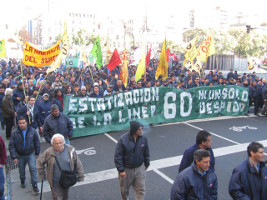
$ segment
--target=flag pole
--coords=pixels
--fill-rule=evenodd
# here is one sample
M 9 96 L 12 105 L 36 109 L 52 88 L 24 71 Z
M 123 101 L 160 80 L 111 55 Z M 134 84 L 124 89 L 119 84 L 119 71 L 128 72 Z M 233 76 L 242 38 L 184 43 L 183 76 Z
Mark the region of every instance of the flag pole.
M 22 63 L 20 58 L 20 65 L 22 78 L 23 92 L 24 90 L 25 101 L 27 109 L 27 113 L 29 111 L 28 104 L 28 99 L 26 95 L 25 84 L 23 78 L 23 68 Z M 31 124 L 31 116 L 30 115 L 28 116 L 29 120 L 29 124 Z

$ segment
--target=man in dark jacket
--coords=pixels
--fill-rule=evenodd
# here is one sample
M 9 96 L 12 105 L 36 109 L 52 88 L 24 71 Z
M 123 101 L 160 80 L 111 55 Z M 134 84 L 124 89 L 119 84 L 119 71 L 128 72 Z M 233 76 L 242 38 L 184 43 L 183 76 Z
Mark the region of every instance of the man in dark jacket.
M 211 134 L 204 130 L 200 130 L 202 131 L 199 131 L 196 137 L 196 144 L 193 145 L 184 151 L 183 157 L 181 163 L 180 162 L 179 172 L 180 172 L 191 165 L 193 163 L 194 157 L 194 152 L 199 149 L 205 149 L 210 152 L 210 165 L 209 169 L 214 172 L 215 160 L 212 148 L 211 150 L 212 141 Z
M 5 92 L 5 97 L 3 99 L 2 103 L 2 107 L 3 115 L 6 127 L 6 138 L 9 140 L 11 136 L 12 126 L 13 128 L 14 123 L 14 119 L 16 116 L 17 115 L 15 111 L 14 106 L 12 99 L 13 91 L 11 88 L 7 88 Z
M 218 187 L 216 174 L 213 171 L 209 170 L 210 164 L 210 154 L 208 150 L 202 149 L 198 149 L 194 154 L 194 161 L 193 165 L 189 167 L 184 170 L 177 176 L 175 181 L 172 187 L 170 199 L 173 200 L 191 200 L 195 199 L 200 200 L 217 200 L 217 191 Z
M 42 125 L 43 125 L 46 118 L 50 113 L 52 104 L 54 104 L 49 100 L 49 96 L 46 92 L 43 96 L 43 100 L 39 105 L 38 109 L 40 113 L 40 121 Z
M 18 164 L 21 183 L 21 187 L 25 189 L 25 182 L 26 176 L 25 171 L 26 165 L 28 162 L 29 169 L 31 176 L 32 191 L 34 195 L 38 194 L 39 190 L 37 184 L 36 158 L 38 158 L 40 151 L 40 143 L 38 135 L 36 131 L 36 130 L 29 126 L 28 126 L 26 118 L 22 117 L 20 117 L 18 121 L 18 128 L 12 132 L 11 139 L 9 145 L 9 149 L 10 155 L 13 160 L 15 164 Z
M 263 110 L 261 114 L 265 115 L 266 117 L 267 115 L 267 87 L 266 83 L 263 87 L 262 92 L 262 97 L 264 102 L 264 106 Z
M 249 87 L 249 93 L 251 97 L 251 102 L 249 103 L 252 103 L 253 101 L 254 105 L 254 115 L 257 115 L 258 114 L 259 102 L 259 93 L 258 86 L 256 81 L 253 81 L 252 86 Z
M 145 192 L 145 175 L 146 171 L 150 164 L 149 153 L 149 148 L 148 144 L 147 139 L 143 134 L 143 125 L 138 122 L 132 121 L 130 124 L 130 132 L 122 135 L 119 140 L 117 144 L 114 159 L 115 164 L 117 169 L 119 173 L 119 178 L 122 200 L 128 200 L 129 190 L 132 185 L 133 186 L 135 199 L 144 200 Z
M 45 87 L 42 89 L 41 94 L 41 95 L 48 94 L 49 99 L 51 102 L 54 97 L 54 93 L 55 93 L 53 88 L 52 87 L 52 83 L 51 82 L 47 82 Z
M 4 191 L 5 180 L 4 169 L 5 163 L 6 165 L 7 156 L 5 144 L 1 136 L 0 137 L 0 200 L 5 200 Z
M 54 103 L 51 107 L 51 114 L 45 119 L 43 131 L 44 131 L 44 137 L 46 141 L 50 144 L 51 143 L 51 139 L 54 134 L 58 133 L 62 134 L 65 138 L 65 140 L 66 144 L 70 144 L 69 138 L 72 136 L 73 129 L 73 125 L 71 120 L 69 119 L 67 115 L 64 114 L 59 111 L 59 107 L 55 104 Z
M 5 95 L 4 92 L 5 94 L 5 90 L 3 86 L 0 86 L 0 119 L 2 130 L 4 130 L 4 120 L 2 108 L 2 101 Z
M 28 100 L 28 106 L 24 101 L 24 104 L 17 109 L 17 113 L 18 117 L 22 116 L 26 118 L 29 125 L 35 129 L 36 129 L 41 127 L 40 116 L 39 110 L 38 109 L 36 105 L 35 107 L 35 99 L 32 95 Z
M 21 102 L 24 95 L 23 86 L 22 82 L 19 82 L 18 86 L 17 84 L 17 89 L 14 90 L 12 98 L 14 103 L 14 104 L 15 109 L 20 102 Z
M 267 169 L 264 163 L 264 149 L 263 145 L 257 142 L 251 142 L 247 148 L 248 159 L 242 162 L 239 166 L 234 169 L 230 180 L 229 187 L 229 192 L 233 200 L 266 200 L 267 196 Z
M 95 84 L 93 88 L 93 91 L 90 95 L 90 97 L 97 98 L 103 98 L 103 95 L 100 91 L 99 85 L 97 84 Z

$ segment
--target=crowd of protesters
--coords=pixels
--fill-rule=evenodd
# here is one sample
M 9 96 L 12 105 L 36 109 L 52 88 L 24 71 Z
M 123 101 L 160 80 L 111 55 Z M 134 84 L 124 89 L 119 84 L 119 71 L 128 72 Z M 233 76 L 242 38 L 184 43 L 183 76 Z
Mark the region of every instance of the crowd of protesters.
M 195 71 L 190 72 L 177 61 L 174 61 L 171 67 L 169 67 L 169 77 L 163 81 L 161 74 L 156 81 L 155 76 L 158 60 L 156 59 L 151 59 L 149 65 L 146 69 L 146 73 L 142 75 L 141 79 L 136 82 L 135 75 L 137 69 L 137 65 L 129 65 L 128 70 L 128 83 L 126 87 L 119 78 L 120 70 L 119 66 L 110 72 L 106 65 L 99 69 L 95 66 L 87 67 L 83 69 L 75 68 L 60 68 L 56 71 L 46 75 L 46 68 L 39 68 L 24 66 L 22 72 L 19 61 L 10 59 L 8 62 L 2 60 L 0 74 L 0 105 L 1 125 L 4 130 L 4 118 L 17 118 L 25 113 L 22 107 L 32 99 L 36 99 L 35 104 L 36 109 L 29 111 L 39 113 L 39 117 L 33 120 L 34 128 L 39 128 L 42 133 L 42 130 L 45 118 L 49 115 L 52 104 L 56 104 L 59 108 L 59 111 L 63 111 L 63 99 L 64 95 L 78 97 L 91 97 L 100 98 L 115 93 L 148 87 L 168 87 L 182 89 L 187 89 L 202 86 L 235 85 L 249 87 L 249 93 L 250 105 L 255 105 L 254 114 L 267 114 L 266 108 L 267 102 L 267 88 L 265 78 L 260 79 L 255 72 L 251 73 L 238 74 L 237 71 L 230 70 L 225 77 L 221 71 L 215 70 L 209 71 L 209 74 L 200 74 Z M 12 124 L 6 124 L 6 128 L 8 129 L 7 138 L 9 138 Z M 6 91 L 7 87 L 13 89 L 13 95 Z M 2 103 L 8 104 L 8 109 L 6 112 Z M 5 93 L 9 93 L 9 97 L 5 97 Z M 11 105 L 9 99 L 14 100 Z M 26 101 L 25 95 L 29 97 Z

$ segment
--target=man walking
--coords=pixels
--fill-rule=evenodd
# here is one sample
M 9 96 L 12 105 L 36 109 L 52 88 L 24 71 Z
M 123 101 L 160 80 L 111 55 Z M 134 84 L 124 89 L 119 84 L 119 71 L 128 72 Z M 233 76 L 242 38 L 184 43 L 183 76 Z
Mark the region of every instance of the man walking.
M 193 165 L 187 168 L 180 173 L 178 175 L 172 187 L 170 199 L 173 200 L 184 200 L 188 199 L 207 200 L 217 200 L 217 188 L 218 190 L 217 181 L 217 176 L 213 171 L 209 170 L 210 164 L 210 152 L 204 149 L 199 149 L 194 152 L 194 161 Z
M 6 151 L 5 144 L 1 136 L 0 137 L 0 200 L 5 200 L 4 191 L 5 180 L 4 169 L 7 158 L 7 154 Z
M 231 196 L 234 200 L 240 200 L 238 199 L 247 200 L 266 200 L 267 196 L 267 169 L 264 163 L 264 149 L 263 145 L 257 142 L 251 142 L 247 148 L 248 158 L 242 162 L 239 166 L 234 169 L 230 180 L 229 187 L 229 192 Z
M 212 141 L 211 134 L 208 132 L 204 130 L 200 130 L 202 131 L 199 131 L 196 137 L 196 144 L 192 145 L 192 146 L 185 150 L 182 160 L 180 164 L 179 171 L 180 172 L 192 164 L 194 159 L 194 152 L 199 149 L 206 149 L 210 154 L 210 165 L 209 169 L 213 171 L 214 171 L 215 161 L 215 160 L 212 148 L 211 149 Z
M 150 164 L 149 153 L 149 148 L 148 144 L 147 139 L 143 134 L 143 126 L 140 122 L 132 121 L 130 124 L 130 132 L 122 135 L 119 140 L 117 144 L 114 159 L 115 164 L 117 169 L 119 173 L 119 180 L 122 200 L 128 200 L 129 190 L 132 185 L 134 191 L 134 195 L 136 200 L 144 200 L 145 192 L 145 183 L 146 171 Z
M 25 171 L 26 165 L 28 162 L 29 170 L 31 175 L 31 179 L 32 191 L 34 195 L 38 194 L 39 190 L 37 186 L 37 177 L 36 162 L 36 158 L 38 158 L 40 151 L 40 143 L 38 135 L 35 129 L 34 129 L 30 126 L 28 126 L 27 121 L 27 119 L 23 117 L 20 117 L 18 121 L 18 128 L 14 131 L 12 133 L 10 141 L 9 146 L 10 155 L 16 165 L 17 163 L 19 167 L 19 172 L 21 183 L 21 187 L 25 189 L 25 182 L 26 176 Z
M 45 119 L 44 126 L 43 131 L 44 129 L 44 136 L 45 140 L 49 143 L 51 143 L 51 139 L 54 134 L 58 133 L 62 134 L 65 138 L 65 142 L 66 144 L 70 144 L 69 138 L 72 136 L 73 126 L 72 122 L 68 117 L 68 116 L 64 114 L 59 111 L 59 107 L 55 104 L 54 103 L 51 107 L 51 114 Z
M 84 175 L 83 166 L 76 152 L 74 147 L 65 144 L 64 137 L 60 134 L 56 133 L 58 134 L 54 134 L 51 140 L 51 144 L 52 146 L 45 150 L 43 154 L 38 158 L 37 163 L 37 167 L 38 173 L 40 178 L 43 179 L 47 178 L 48 182 L 50 185 L 53 200 L 67 200 L 69 193 L 69 188 L 65 188 L 60 185 L 60 179 L 61 173 L 60 168 L 63 170 L 72 170 L 76 169 L 78 173 L 78 180 L 79 182 L 84 180 Z M 57 163 L 58 160 L 58 165 Z

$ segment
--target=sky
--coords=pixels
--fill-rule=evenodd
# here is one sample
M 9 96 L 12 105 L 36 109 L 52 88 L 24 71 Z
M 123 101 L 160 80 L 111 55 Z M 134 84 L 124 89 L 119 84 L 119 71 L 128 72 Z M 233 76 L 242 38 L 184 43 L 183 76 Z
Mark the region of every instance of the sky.
M 219 6 L 223 9 L 225 9 L 232 13 L 237 13 L 240 11 L 249 15 L 256 14 L 267 20 L 267 13 L 266 11 L 267 1 L 259 0 L 248 1 L 240 0 L 188 0 L 184 1 L 172 0 L 131 0 L 80 0 L 64 0 L 62 6 L 58 8 L 59 10 L 73 9 L 77 11 L 81 10 L 83 12 L 90 9 L 93 10 L 102 15 L 106 15 L 107 14 L 115 16 L 119 18 L 126 17 L 137 17 L 146 13 L 150 16 L 150 20 L 153 20 L 158 23 L 163 23 L 163 18 L 172 14 L 179 15 L 182 21 L 184 15 L 188 15 L 188 10 L 193 9 L 200 9 L 207 13 L 211 7 Z M 48 0 L 3 0 L 5 1 L 0 3 L 2 8 L 0 14 L 0 26 L 7 23 L 10 27 L 14 28 L 24 22 L 28 18 L 32 18 L 47 11 Z M 25 12 L 25 8 L 30 6 L 33 8 L 29 11 Z M 49 0 L 52 1 L 61 1 L 59 0 Z

